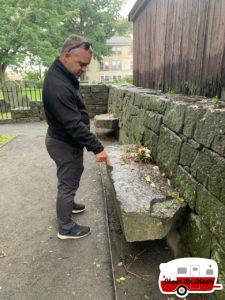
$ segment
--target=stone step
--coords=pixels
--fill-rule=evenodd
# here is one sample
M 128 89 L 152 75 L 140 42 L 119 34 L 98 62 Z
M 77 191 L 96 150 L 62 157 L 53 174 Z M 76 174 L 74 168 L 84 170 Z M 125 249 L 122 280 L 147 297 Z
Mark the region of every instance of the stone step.
M 94 118 L 94 126 L 97 128 L 101 128 L 114 130 L 118 130 L 118 125 L 119 119 L 112 114 L 99 114 L 101 115 L 96 115 Z
M 124 235 L 127 241 L 131 242 L 138 241 L 161 239 L 167 236 L 170 231 L 176 227 L 185 211 L 186 203 L 171 187 L 168 183 L 168 179 L 164 176 L 162 176 L 157 166 L 151 163 L 134 162 L 133 159 L 127 158 L 126 150 L 129 145 L 121 146 L 110 146 L 106 148 L 110 155 L 113 165 L 113 169 L 108 169 L 108 174 L 110 178 L 112 191 L 120 219 L 121 224 Z

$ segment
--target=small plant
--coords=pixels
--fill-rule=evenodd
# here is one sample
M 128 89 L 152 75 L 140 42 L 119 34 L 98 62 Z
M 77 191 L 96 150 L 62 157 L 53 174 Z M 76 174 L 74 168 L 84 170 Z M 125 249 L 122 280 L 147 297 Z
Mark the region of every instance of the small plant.
M 218 98 L 219 97 L 216 96 L 212 97 L 212 99 L 213 107 L 216 108 L 218 103 Z
M 127 148 L 125 158 L 124 156 L 125 161 L 129 160 L 130 159 L 134 161 L 135 162 L 142 162 L 147 163 L 151 161 L 152 159 L 151 155 L 151 151 L 146 147 L 145 146 L 133 145 L 135 146 L 130 146 Z

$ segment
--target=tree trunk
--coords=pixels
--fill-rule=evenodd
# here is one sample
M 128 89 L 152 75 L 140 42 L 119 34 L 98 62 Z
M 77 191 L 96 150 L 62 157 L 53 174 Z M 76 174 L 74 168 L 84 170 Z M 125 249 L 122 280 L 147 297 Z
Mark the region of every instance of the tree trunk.
M 6 66 L 4 64 L 0 64 L 0 89 L 2 87 L 4 83 L 5 77 Z

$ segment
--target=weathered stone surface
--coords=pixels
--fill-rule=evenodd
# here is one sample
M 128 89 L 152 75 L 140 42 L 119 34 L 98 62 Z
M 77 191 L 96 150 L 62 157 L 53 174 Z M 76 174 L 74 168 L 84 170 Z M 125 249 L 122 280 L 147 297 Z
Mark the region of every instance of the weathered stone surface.
M 184 119 L 185 114 L 186 104 L 177 102 L 172 102 L 167 105 L 167 110 L 166 108 L 165 114 L 163 119 L 163 123 L 170 129 L 176 132 L 177 133 L 181 133 L 183 127 Z
M 31 111 L 32 110 L 28 109 L 21 110 L 17 108 L 13 109 L 11 109 L 11 115 L 13 119 L 29 118 L 31 115 Z
M 197 122 L 198 122 L 198 120 L 202 118 L 206 112 L 206 109 L 203 108 L 196 105 L 191 105 L 186 108 L 185 120 L 184 121 L 183 134 L 187 136 L 188 137 L 193 137 Z
M 221 135 L 222 134 L 218 135 L 215 135 L 211 148 L 215 151 L 221 155 L 225 157 L 225 134 Z
M 218 239 L 220 242 L 221 240 L 221 245 L 225 250 L 225 217 L 224 219 L 225 211 L 225 205 L 223 204 L 218 200 L 211 194 L 202 186 L 199 186 L 197 194 L 196 206 L 196 210 L 203 222 Z
M 154 95 L 149 94 L 151 95 L 143 95 L 143 108 L 147 110 L 150 110 L 155 111 L 161 114 L 164 114 L 165 111 L 168 103 L 169 103 L 169 101 L 166 97 L 162 96 Z
M 183 143 L 182 147 L 181 148 L 180 159 L 179 163 L 184 166 L 191 166 L 191 165 L 195 159 L 196 156 L 198 152 L 191 144 L 187 143 Z
M 151 155 L 155 161 L 157 154 L 157 148 L 159 136 L 149 129 L 146 128 L 144 131 L 143 138 L 143 144 L 148 147 L 151 151 Z
M 191 139 L 188 139 L 188 143 L 192 145 L 196 150 L 200 150 L 204 147 L 202 145 Z
M 168 196 L 172 191 L 165 178 L 161 177 L 159 170 L 150 164 L 135 163 L 124 157 L 123 155 L 128 146 L 120 146 L 116 147 L 107 147 L 107 150 L 110 154 L 114 168 L 108 172 L 112 183 L 115 195 L 115 199 L 120 218 L 121 223 L 124 234 L 127 241 L 138 241 L 159 239 L 165 237 L 184 211 L 185 202 L 181 202 Z M 151 181 L 147 183 L 146 178 L 148 175 Z
M 177 187 L 179 191 L 185 198 L 185 199 L 189 205 L 192 210 L 195 210 L 195 206 L 196 198 L 197 194 L 198 182 L 194 180 L 194 179 L 183 167 L 179 166 L 176 170 L 176 171 L 172 179 L 172 184 Z
M 222 200 L 222 189 L 225 185 L 225 159 L 224 159 L 212 151 L 209 150 L 205 148 L 202 149 L 202 150 L 198 152 L 197 156 L 191 167 L 191 172 L 196 179 L 202 184 L 214 195 L 219 199 L 221 198 Z
M 94 118 L 94 126 L 97 128 L 103 128 L 117 130 L 118 128 L 118 118 L 111 114 L 103 114 L 99 115 L 96 115 Z
M 108 93 L 109 89 L 109 87 L 105 85 L 91 85 L 91 92 L 94 93 L 98 92 L 103 93 Z
M 218 242 L 217 239 L 213 238 L 212 242 L 211 257 L 213 259 L 217 262 L 219 269 L 219 274 L 217 282 L 223 285 L 224 288 L 225 286 L 225 251 L 224 247 L 223 250 L 221 246 Z M 217 298 L 215 299 L 224 300 L 225 300 L 225 295 L 224 290 L 216 292 Z
M 215 136 L 218 135 L 224 135 L 225 133 L 225 121 L 224 123 L 225 117 L 225 110 L 210 110 L 208 109 L 206 114 L 197 123 L 196 129 L 194 134 L 194 138 L 197 142 L 206 146 L 206 147 L 210 147 L 213 142 Z
M 178 165 L 181 146 L 182 142 L 180 138 L 173 132 L 163 126 L 161 126 L 159 139 L 157 151 L 157 158 L 156 160 L 157 162 L 163 170 L 165 170 L 168 174 L 172 174 L 176 168 L 177 164 Z
M 183 225 L 180 230 L 182 239 L 184 241 L 189 253 L 194 257 L 210 258 L 210 255 L 212 235 L 210 231 L 201 220 L 202 219 L 198 216 L 192 213 L 191 213 L 187 215 L 185 222 Z
M 134 105 L 139 108 L 142 108 L 143 106 L 143 100 L 144 98 L 142 94 L 138 93 L 136 93 L 135 96 L 134 101 Z
M 144 124 L 145 111 L 141 109 L 140 109 L 137 116 L 132 117 L 131 125 L 131 129 L 133 140 L 132 138 L 132 143 L 142 143 L 143 136 L 144 132 L 145 129 Z
M 162 122 L 162 115 L 151 111 L 146 111 L 145 115 L 144 126 L 150 129 L 156 133 L 159 133 L 161 124 Z
M 92 96 L 86 96 L 84 97 L 84 101 L 85 105 L 103 105 L 107 107 L 108 107 L 108 100 L 109 99 L 105 98 L 98 97 L 96 94 Z

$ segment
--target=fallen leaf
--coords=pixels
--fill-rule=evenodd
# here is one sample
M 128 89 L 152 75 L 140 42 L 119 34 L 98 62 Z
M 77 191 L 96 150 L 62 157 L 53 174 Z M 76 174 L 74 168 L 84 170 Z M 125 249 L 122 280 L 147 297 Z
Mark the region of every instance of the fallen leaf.
M 161 173 L 161 176 L 164 177 L 165 177 L 166 174 L 165 173 Z
M 96 265 L 97 268 L 100 268 L 101 265 L 98 263 Z
M 144 298 L 146 299 L 150 299 L 145 293 Z
M 156 186 L 154 182 L 153 181 L 150 185 L 151 187 L 155 187 Z
M 158 166 L 154 166 L 153 169 L 157 171 L 159 171 L 159 167 Z
M 171 185 L 171 183 L 169 179 L 167 179 L 167 182 L 170 187 Z
M 120 267 L 124 264 L 121 262 L 120 262 L 116 265 Z
M 49 253 L 53 253 L 53 251 L 51 250 L 49 250 Z

